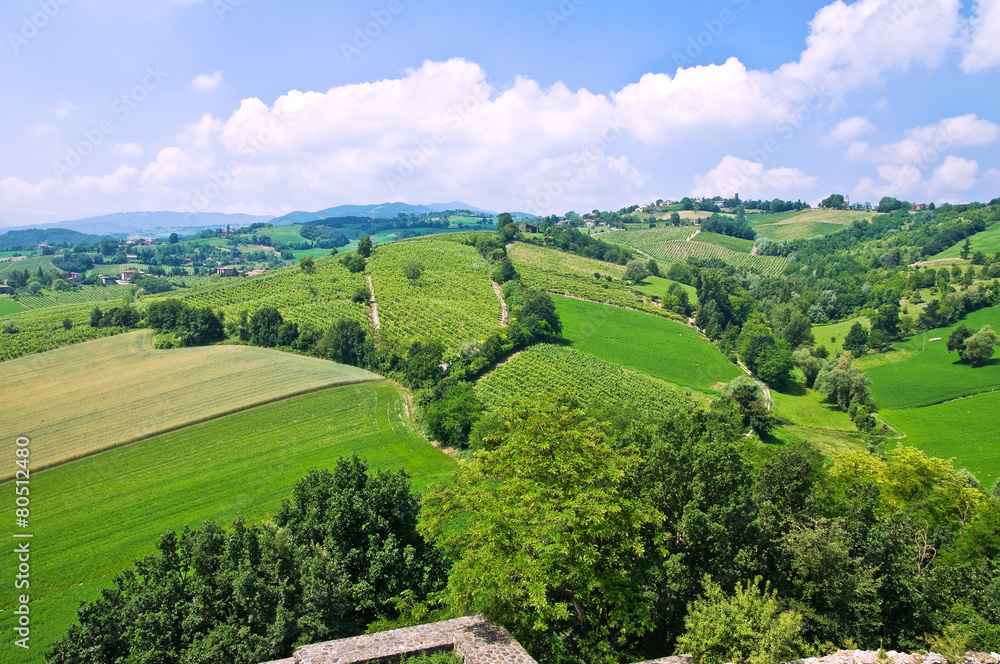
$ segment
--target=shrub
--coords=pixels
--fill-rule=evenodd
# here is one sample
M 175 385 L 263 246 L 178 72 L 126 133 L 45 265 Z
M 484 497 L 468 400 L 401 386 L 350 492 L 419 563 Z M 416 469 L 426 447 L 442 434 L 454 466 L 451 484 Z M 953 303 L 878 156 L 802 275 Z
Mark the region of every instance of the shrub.
M 705 577 L 703 596 L 690 605 L 685 621 L 685 631 L 677 641 L 677 653 L 690 653 L 698 664 L 722 664 L 729 661 L 738 664 L 776 664 L 798 659 L 805 650 L 805 644 L 799 635 L 804 621 L 798 612 L 780 610 L 776 591 L 769 591 L 769 583 L 761 587 L 761 578 L 737 585 L 732 596 L 726 595 L 721 587 Z

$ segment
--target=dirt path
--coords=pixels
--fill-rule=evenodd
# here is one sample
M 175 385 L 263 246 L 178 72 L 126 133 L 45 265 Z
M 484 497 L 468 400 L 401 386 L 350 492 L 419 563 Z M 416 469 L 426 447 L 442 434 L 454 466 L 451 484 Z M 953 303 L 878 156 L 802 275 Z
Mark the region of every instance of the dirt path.
M 768 387 L 745 366 L 742 362 L 738 361 L 738 365 L 759 385 L 763 392 L 767 409 L 770 412 L 772 408 L 772 398 L 771 393 Z
M 690 242 L 701 232 L 700 228 L 694 232 L 691 236 L 686 239 L 686 242 Z
M 509 311 L 507 305 L 503 296 L 503 292 L 499 285 L 495 281 L 491 281 L 492 287 L 500 302 L 501 306 L 501 314 L 499 324 L 502 328 L 503 327 L 509 324 Z
M 371 276 L 366 276 L 366 280 L 369 288 L 371 308 L 370 321 L 372 326 L 376 331 L 380 330 L 380 321 L 378 316 L 377 305 L 374 288 L 372 282 Z

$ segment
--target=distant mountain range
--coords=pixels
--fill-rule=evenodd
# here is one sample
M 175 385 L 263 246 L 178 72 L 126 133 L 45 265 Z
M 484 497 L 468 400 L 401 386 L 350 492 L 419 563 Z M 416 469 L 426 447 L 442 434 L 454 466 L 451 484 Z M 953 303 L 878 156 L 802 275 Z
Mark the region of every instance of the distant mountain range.
M 396 217 L 399 213 L 416 214 L 423 214 L 439 212 L 450 210 L 465 210 L 497 216 L 496 212 L 482 209 L 460 201 L 455 201 L 448 203 L 437 203 L 429 205 L 413 205 L 399 202 L 370 205 L 341 205 L 314 212 L 297 211 L 271 220 L 274 225 L 300 224 L 335 217 L 365 216 L 377 219 L 382 219 Z M 533 216 L 525 213 L 510 213 L 516 218 L 533 218 Z
M 6 231 L 30 229 L 49 229 L 58 228 L 75 230 L 79 232 L 96 235 L 145 234 L 165 235 L 175 231 L 182 234 L 186 230 L 193 231 L 208 227 L 219 227 L 227 225 L 242 226 L 257 222 L 269 222 L 273 217 L 269 215 L 265 216 L 243 214 L 205 213 L 187 213 L 160 211 L 158 212 L 140 212 L 118 213 L 68 221 L 14 226 L 1 229 Z
M 175 231 L 182 235 L 210 227 L 245 226 L 250 224 L 271 222 L 277 225 L 305 223 L 331 217 L 364 216 L 381 219 L 395 217 L 401 212 L 412 214 L 422 214 L 440 212 L 448 210 L 466 210 L 497 216 L 495 212 L 484 210 L 460 201 L 427 205 L 412 205 L 404 203 L 386 203 L 371 205 L 341 205 L 314 212 L 296 211 L 277 218 L 267 215 L 231 214 L 208 212 L 184 213 L 167 211 L 118 213 L 66 221 L 15 225 L 0 228 L 0 232 L 33 229 L 68 229 L 91 235 L 125 235 L 138 234 L 165 236 Z M 511 213 L 518 218 L 530 218 L 534 216 L 522 213 Z

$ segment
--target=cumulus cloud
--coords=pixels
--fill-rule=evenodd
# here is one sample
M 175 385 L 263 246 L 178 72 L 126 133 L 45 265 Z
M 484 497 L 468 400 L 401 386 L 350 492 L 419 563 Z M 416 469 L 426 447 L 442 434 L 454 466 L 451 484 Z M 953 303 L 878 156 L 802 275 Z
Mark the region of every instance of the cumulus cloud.
M 961 65 L 966 72 L 974 72 L 1000 65 L 1000 0 L 979 0 L 976 4 L 973 17 L 970 22 L 970 38 Z
M 955 147 L 980 146 L 990 145 L 1000 140 L 1000 126 L 990 121 L 980 118 L 974 113 L 944 119 L 936 123 L 908 130 L 901 141 L 877 146 L 871 146 L 863 142 L 858 142 L 851 145 L 847 153 L 850 158 L 897 164 L 928 164 L 936 162 L 944 153 Z
M 856 116 L 841 121 L 829 132 L 829 138 L 836 142 L 844 142 L 849 141 L 866 134 L 875 131 L 875 127 L 867 118 L 860 116 Z
M 211 74 L 201 74 L 195 77 L 191 82 L 191 87 L 196 90 L 202 92 L 210 92 L 215 90 L 221 82 L 223 73 L 222 71 L 216 71 Z
M 76 106 L 71 102 L 67 101 L 63 101 L 53 107 L 51 111 L 53 116 L 60 121 L 64 121 L 68 119 L 74 110 L 76 110 Z
M 692 196 L 709 196 L 720 195 L 730 197 L 739 192 L 744 198 L 765 197 L 788 195 L 800 195 L 816 186 L 818 179 L 797 168 L 781 167 L 767 170 L 762 163 L 745 160 L 731 155 L 726 155 L 717 166 L 705 174 L 694 176 L 694 185 L 690 192 Z
M 933 172 L 933 176 L 928 184 L 929 189 L 936 192 L 940 191 L 949 192 L 970 190 L 977 184 L 979 166 L 976 161 L 949 155 Z
M 132 142 L 127 143 L 118 143 L 113 146 L 112 151 L 114 154 L 122 156 L 140 156 L 144 153 L 144 149 L 141 144 Z

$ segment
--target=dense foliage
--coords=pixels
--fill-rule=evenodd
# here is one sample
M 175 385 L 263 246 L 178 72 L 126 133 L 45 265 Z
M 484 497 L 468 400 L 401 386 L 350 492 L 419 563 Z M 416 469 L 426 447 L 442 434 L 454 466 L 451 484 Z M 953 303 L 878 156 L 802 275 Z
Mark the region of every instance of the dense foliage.
M 237 520 L 229 530 L 207 521 L 201 529 L 166 533 L 159 541 L 156 552 L 114 577 L 112 587 L 102 591 L 100 599 L 80 607 L 77 624 L 48 652 L 47 661 L 56 664 L 123 664 L 142 661 L 163 664 L 205 662 L 252 664 L 290 656 L 293 646 L 361 634 L 376 617 L 391 618 L 397 614 L 392 598 L 407 592 L 419 600 L 443 586 L 448 567 L 439 552 L 428 546 L 416 531 L 418 504 L 404 472 L 368 474 L 366 463 L 356 457 L 340 460 L 333 472 L 314 470 L 296 484 L 291 500 L 285 500 L 272 523 L 253 525 Z

